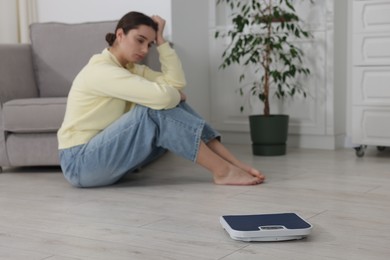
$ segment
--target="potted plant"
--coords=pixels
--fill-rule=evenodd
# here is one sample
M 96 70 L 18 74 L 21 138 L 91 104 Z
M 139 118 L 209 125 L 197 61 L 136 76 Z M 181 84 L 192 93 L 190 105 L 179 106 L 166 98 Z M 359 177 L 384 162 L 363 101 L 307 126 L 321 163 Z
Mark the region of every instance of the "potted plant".
M 300 85 L 299 78 L 310 74 L 310 70 L 304 64 L 303 59 L 304 53 L 296 44 L 297 40 L 307 39 L 313 36 L 301 26 L 301 22 L 291 0 L 218 0 L 216 4 L 227 4 L 231 11 L 231 19 L 232 27 L 225 31 L 216 31 L 215 38 L 228 37 L 229 43 L 222 55 L 223 61 L 219 68 L 224 69 L 234 64 L 238 64 L 244 69 L 238 81 L 244 85 L 238 89 L 242 96 L 249 92 L 249 96 L 254 96 L 264 104 L 263 114 L 257 112 L 249 116 L 253 153 L 255 155 L 282 155 L 286 153 L 286 146 L 289 115 L 273 115 L 270 111 L 270 105 L 271 97 L 276 96 L 279 100 L 299 94 L 306 98 L 305 89 Z M 245 107 L 241 106 L 241 113 Z

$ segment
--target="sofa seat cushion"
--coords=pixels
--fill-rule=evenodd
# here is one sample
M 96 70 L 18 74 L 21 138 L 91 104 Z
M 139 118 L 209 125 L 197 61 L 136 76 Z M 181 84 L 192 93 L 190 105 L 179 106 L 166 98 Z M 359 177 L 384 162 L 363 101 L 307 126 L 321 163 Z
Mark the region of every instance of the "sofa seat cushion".
M 26 133 L 56 132 L 60 127 L 64 117 L 66 106 L 66 102 L 67 98 L 32 98 L 28 99 L 17 99 L 6 102 L 3 106 L 3 122 L 4 130 L 9 132 Z

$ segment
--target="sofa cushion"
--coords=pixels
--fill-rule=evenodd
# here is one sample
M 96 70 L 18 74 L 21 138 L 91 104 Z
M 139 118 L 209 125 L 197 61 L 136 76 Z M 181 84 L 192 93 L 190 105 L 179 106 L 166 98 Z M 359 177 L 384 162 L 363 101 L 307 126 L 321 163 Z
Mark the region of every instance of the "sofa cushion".
M 106 33 L 110 32 L 114 32 L 117 21 L 107 21 L 105 22 L 93 22 L 77 24 L 51 23 L 35 23 L 30 26 L 30 35 L 32 47 L 33 61 L 37 82 L 41 97 L 65 97 L 67 96 L 73 80 L 77 74 L 89 60 L 93 54 L 100 53 L 107 45 L 105 38 Z
M 66 98 L 33 98 L 29 99 L 18 99 L 7 102 L 3 104 L 3 125 L 5 131 L 23 133 L 56 132 L 61 125 L 64 117 L 66 105 Z

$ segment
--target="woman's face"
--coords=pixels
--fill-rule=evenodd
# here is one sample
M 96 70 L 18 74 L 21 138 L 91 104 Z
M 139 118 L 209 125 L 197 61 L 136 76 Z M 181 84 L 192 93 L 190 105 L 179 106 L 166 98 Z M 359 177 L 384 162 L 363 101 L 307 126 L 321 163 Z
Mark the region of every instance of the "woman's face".
M 124 65 L 130 62 L 133 63 L 138 63 L 143 60 L 148 52 L 150 47 L 155 41 L 156 37 L 156 33 L 154 29 L 148 26 L 144 25 L 140 25 L 138 28 L 130 30 L 126 36 L 121 28 L 117 32 L 117 37 L 119 45 L 120 57 L 120 61 L 122 65 Z

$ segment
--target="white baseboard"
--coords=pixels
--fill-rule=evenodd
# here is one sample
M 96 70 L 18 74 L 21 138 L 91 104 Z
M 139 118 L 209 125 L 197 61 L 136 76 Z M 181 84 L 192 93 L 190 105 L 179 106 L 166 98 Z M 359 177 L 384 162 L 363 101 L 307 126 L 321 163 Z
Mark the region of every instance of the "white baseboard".
M 348 142 L 345 134 L 335 136 L 313 135 L 289 135 L 288 137 L 287 146 L 290 147 L 306 148 L 315 149 L 320 149 L 333 150 L 348 147 Z M 221 131 L 223 143 L 230 144 L 251 144 L 250 136 L 249 132 L 229 132 Z

